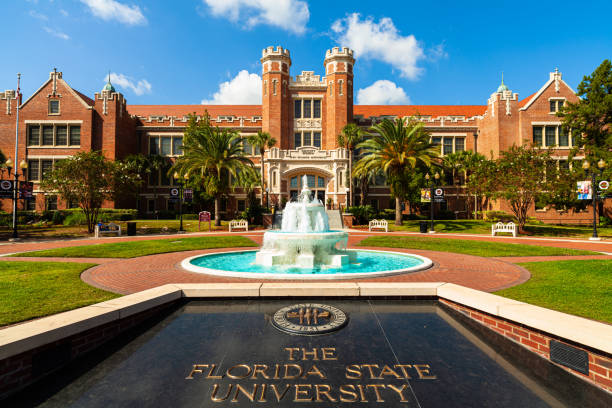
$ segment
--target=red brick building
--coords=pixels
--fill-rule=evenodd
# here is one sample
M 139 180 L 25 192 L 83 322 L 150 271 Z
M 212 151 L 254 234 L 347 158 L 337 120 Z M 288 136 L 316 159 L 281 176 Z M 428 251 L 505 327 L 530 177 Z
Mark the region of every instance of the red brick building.
M 122 158 L 131 153 L 158 154 L 172 158 L 182 154 L 182 138 L 189 114 L 203 115 L 206 110 L 215 126 L 233 128 L 245 137 L 260 130 L 269 132 L 277 141 L 277 145 L 266 152 L 263 171 L 271 204 L 297 195 L 303 175 L 307 175 L 309 186 L 321 200 L 343 206 L 348 194 L 347 172 L 348 156 L 346 150 L 337 146 L 335 137 L 346 123 L 354 122 L 365 128 L 384 118 L 417 116 L 425 125 L 443 154 L 470 149 L 494 158 L 514 144 L 536 143 L 545 146 L 555 145 L 557 157 L 563 166 L 572 145 L 571 137 L 563 132 L 555 112 L 566 101 L 577 102 L 576 94 L 563 80 L 560 72 L 554 71 L 538 91 L 522 99 L 502 83 L 483 105 L 450 106 L 446 105 L 353 105 L 353 51 L 347 48 L 334 48 L 326 51 L 323 61 L 325 76 L 315 75 L 314 71 L 304 71 L 292 78 L 290 51 L 279 46 L 265 48 L 262 53 L 262 105 L 127 105 L 124 96 L 109 83 L 92 99 L 71 88 L 60 72 L 52 71 L 48 80 L 31 96 L 21 104 L 19 131 L 19 158 L 14 159 L 16 92 L 10 90 L 0 93 L 0 150 L 16 163 L 26 160 L 28 164 L 27 178 L 35 183 L 36 201 L 29 205 L 31 209 L 41 210 L 68 206 L 51 195 L 45 195 L 37 189 L 37 183 L 56 161 L 80 151 L 100 150 L 110 159 Z M 168 190 L 172 183 L 163 171 L 151 176 L 141 195 L 141 210 L 145 212 L 168 208 Z M 391 202 L 384 180 L 379 180 L 370 188 L 368 204 L 387 209 Z M 552 221 L 571 218 L 589 220 L 589 212 L 561 214 L 553 210 L 534 210 L 533 215 Z M 467 199 L 458 188 L 449 188 L 448 207 L 465 217 Z M 245 195 L 237 193 L 229 196 L 222 204 L 222 210 L 230 214 L 245 207 Z M 259 168 L 259 154 L 247 145 L 246 149 Z M 3 200 L 2 209 L 9 210 L 9 200 Z

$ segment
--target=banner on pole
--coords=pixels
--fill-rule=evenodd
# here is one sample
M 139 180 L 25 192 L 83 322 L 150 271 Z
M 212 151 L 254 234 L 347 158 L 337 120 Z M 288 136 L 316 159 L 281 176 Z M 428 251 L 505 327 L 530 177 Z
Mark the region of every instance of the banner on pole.
M 0 180 L 0 198 L 12 198 L 13 196 L 13 185 L 14 181 L 10 180 Z
M 592 188 L 590 179 L 585 181 L 578 181 L 577 183 L 577 187 L 578 199 L 581 200 L 591 200 L 592 198 Z
M 421 190 L 421 202 L 423 203 L 427 203 L 431 202 L 431 193 L 430 189 L 426 189 L 424 188 L 422 189 Z

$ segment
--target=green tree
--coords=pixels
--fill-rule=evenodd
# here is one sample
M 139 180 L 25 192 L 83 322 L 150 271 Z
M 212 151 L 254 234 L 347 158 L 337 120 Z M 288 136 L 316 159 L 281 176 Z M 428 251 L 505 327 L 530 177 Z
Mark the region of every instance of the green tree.
M 358 181 L 360 189 L 360 205 L 362 206 L 366 205 L 367 197 L 369 190 L 369 185 L 373 183 L 378 173 L 376 169 L 369 169 L 362 165 L 361 166 L 359 160 L 353 169 L 352 176 Z
M 454 159 L 448 159 L 446 167 L 447 171 L 451 171 L 454 179 L 458 174 L 462 172 L 464 176 L 464 181 L 463 186 L 468 196 L 467 202 L 468 206 L 468 212 L 472 212 L 471 209 L 473 202 L 473 211 L 474 219 L 477 219 L 478 204 L 482 204 L 482 199 L 486 197 L 487 190 L 486 189 L 488 179 L 492 173 L 493 163 L 487 159 L 484 155 L 470 151 L 462 151 L 444 157 L 454 156 Z M 470 196 L 474 196 L 474 201 L 471 200 Z
M 265 151 L 273 147 L 276 143 L 276 139 L 271 136 L 268 132 L 258 131 L 257 134 L 252 135 L 248 137 L 248 142 L 254 147 L 258 148 L 260 153 L 260 172 L 261 180 L 260 184 L 261 188 L 261 205 L 264 206 L 264 192 L 265 188 L 264 177 L 264 155 Z M 267 202 L 266 205 L 270 205 Z
M 348 170 L 347 174 L 349 179 L 349 189 L 350 193 L 348 206 L 353 206 L 353 180 L 352 173 L 353 175 L 352 167 L 354 151 L 359 143 L 361 143 L 364 139 L 364 133 L 359 127 L 359 126 L 353 123 L 349 123 L 343 127 L 342 132 L 337 137 L 337 144 L 348 150 Z
M 439 147 L 431 143 L 429 133 L 425 131 L 423 123 L 412 119 L 406 120 L 397 117 L 395 122 L 385 119 L 381 122 L 371 127 L 369 133 L 371 137 L 356 146 L 362 150 L 363 156 L 359 161 L 358 165 L 364 167 L 364 171 L 371 170 L 377 170 L 385 174 L 396 202 L 395 211 L 395 225 L 402 225 L 401 199 L 404 192 L 401 184 L 405 177 L 406 172 L 413 172 L 418 165 L 428 169 L 434 164 L 434 160 L 439 156 Z
M 607 59 L 589 76 L 585 76 L 578 86 L 577 94 L 581 99 L 576 103 L 569 103 L 557 114 L 562 117 L 565 131 L 571 131 L 575 139 L 574 147 L 571 157 L 581 150 L 585 153 L 586 159 L 595 164 L 599 159 L 603 159 L 610 163 L 612 147 L 612 63 Z
M 145 180 L 147 175 L 146 169 L 147 170 L 149 166 L 148 158 L 144 155 L 139 153 L 137 154 L 132 154 L 125 157 L 126 158 L 121 161 L 125 164 L 126 170 L 134 174 L 134 177 L 139 180 Z M 142 183 L 139 183 L 138 186 L 136 206 L 139 213 L 141 212 L 141 203 L 140 199 L 141 195 L 141 189 Z
M 518 147 L 514 145 L 509 150 L 501 152 L 499 158 L 495 161 L 495 165 L 483 169 L 492 172 L 492 177 L 479 181 L 484 184 L 491 197 L 504 199 L 508 202 L 517 220 L 519 230 L 523 230 L 527 217 L 528 210 L 535 205 L 536 200 L 545 200 L 544 196 L 554 191 L 558 177 L 556 163 L 551 157 L 551 151 L 526 145 Z
M 238 172 L 245 170 L 249 167 L 253 167 L 252 161 L 244 154 L 241 136 L 236 131 L 212 126 L 207 115 L 199 120 L 195 116 L 191 116 L 184 134 L 183 155 L 178 158 L 168 174 L 172 174 L 175 170 L 181 177 L 186 174 L 196 173 L 200 175 L 202 184 L 207 193 L 214 197 L 215 217 L 215 226 L 221 226 L 220 205 L 220 200 L 222 196 L 229 188 L 230 177 L 236 177 Z
M 151 155 L 147 157 L 147 162 L 145 172 L 148 178 L 147 183 L 151 184 L 151 179 L 150 175 L 153 174 L 153 179 L 155 182 L 153 188 L 154 195 L 153 204 L 154 208 L 153 209 L 154 215 L 157 219 L 158 216 L 157 207 L 158 186 L 162 172 L 166 172 L 171 165 L 169 158 L 164 156 L 159 155 Z
M 51 192 L 57 194 L 66 202 L 76 202 L 82 210 L 87 220 L 88 233 L 92 233 L 97 222 L 99 211 L 104 201 L 116 199 L 127 192 L 134 192 L 138 181 L 133 174 L 127 171 L 124 163 L 109 161 L 98 151 L 82 152 L 75 155 L 59 161 L 55 165 L 53 171 L 46 175 L 41 182 L 41 189 L 46 192 Z

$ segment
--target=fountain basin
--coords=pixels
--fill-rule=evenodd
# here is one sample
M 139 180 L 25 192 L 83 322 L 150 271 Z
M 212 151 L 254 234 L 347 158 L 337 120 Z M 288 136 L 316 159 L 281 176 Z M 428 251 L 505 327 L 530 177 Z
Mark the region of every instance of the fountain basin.
M 345 250 L 341 252 L 351 259 L 355 259 L 358 261 L 348 262 L 340 266 L 318 265 L 311 267 L 304 267 L 293 265 L 278 265 L 266 266 L 255 263 L 257 251 L 234 251 L 193 256 L 183 260 L 181 266 L 188 271 L 220 276 L 256 279 L 300 280 L 359 279 L 376 277 L 415 272 L 426 269 L 432 266 L 433 262 L 428 258 L 417 255 L 397 252 L 370 250 Z

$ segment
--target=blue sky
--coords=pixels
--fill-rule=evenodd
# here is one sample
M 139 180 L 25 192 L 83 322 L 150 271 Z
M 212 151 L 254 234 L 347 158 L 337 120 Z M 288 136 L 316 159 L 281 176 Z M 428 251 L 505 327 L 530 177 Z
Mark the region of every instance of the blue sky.
M 0 66 L 0 89 L 15 89 L 17 71 L 22 73 L 22 89 L 26 98 L 45 81 L 53 67 L 57 67 L 72 86 L 90 96 L 101 89 L 108 71 L 112 71 L 115 85 L 132 104 L 258 103 L 261 48 L 279 44 L 291 50 L 293 76 L 306 69 L 322 75 L 325 50 L 339 44 L 355 48 L 357 55 L 354 86 L 356 103 L 395 104 L 483 104 L 499 84 L 502 70 L 507 85 L 522 99 L 534 92 L 548 79 L 548 73 L 558 67 L 567 83 L 575 89 L 584 75 L 589 74 L 605 59 L 612 57 L 612 30 L 609 25 L 612 6 L 610 1 L 558 2 L 461 2 L 262 0 L 4 0 L 0 6 L 2 13 L 3 62 Z

